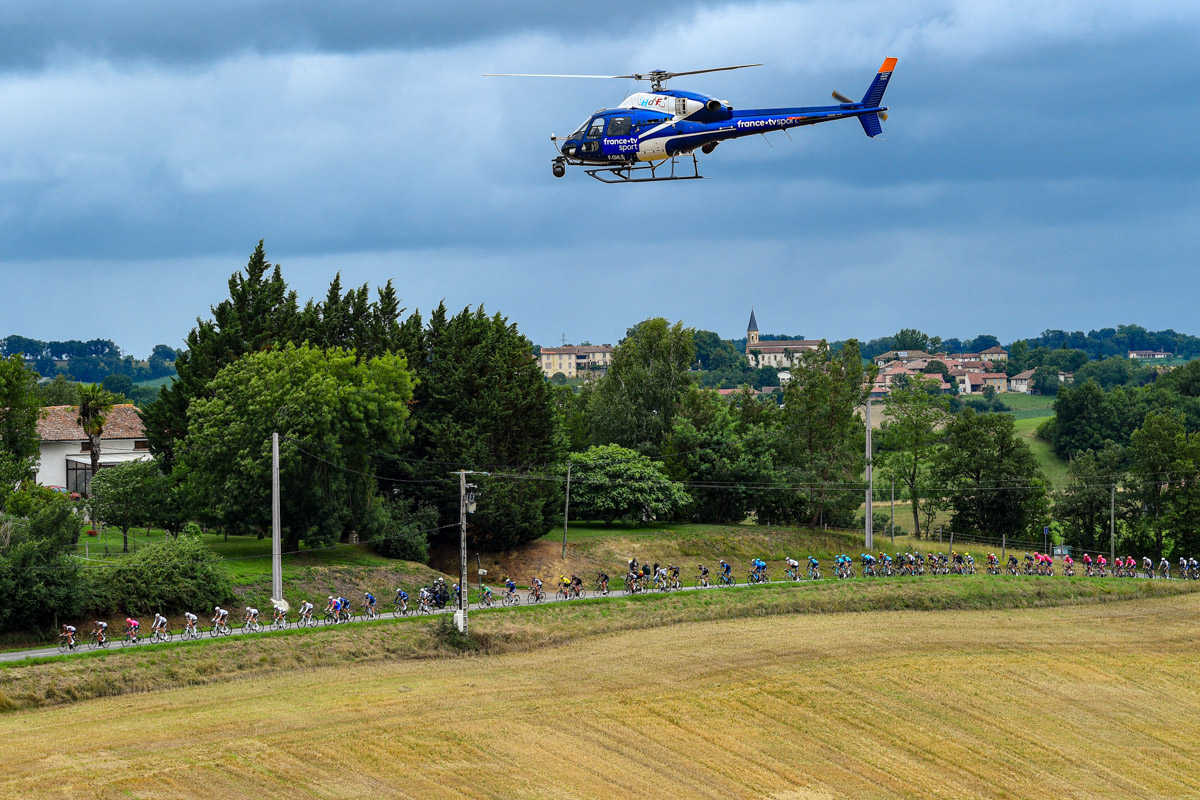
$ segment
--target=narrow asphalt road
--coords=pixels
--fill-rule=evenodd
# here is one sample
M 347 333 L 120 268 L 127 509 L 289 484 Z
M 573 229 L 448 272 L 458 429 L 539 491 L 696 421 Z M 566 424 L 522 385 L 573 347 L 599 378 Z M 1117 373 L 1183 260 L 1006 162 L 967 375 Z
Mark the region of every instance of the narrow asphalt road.
M 88 638 L 85 632 L 77 636 L 80 641 L 75 650 L 61 653 L 56 646 L 5 652 L 0 654 L 0 662 L 10 662 L 43 657 L 65 655 L 75 655 L 94 651 L 87 645 Z M 113 633 L 108 651 L 113 652 L 129 649 L 162 646 L 159 644 L 151 644 L 145 636 L 139 645 L 122 646 L 118 633 Z M 262 631 L 255 633 L 244 631 L 239 627 L 234 627 L 230 636 L 253 635 L 257 636 L 268 635 L 274 631 L 268 626 L 264 626 Z M 391 610 L 382 612 L 376 620 L 357 619 L 344 625 L 353 625 L 393 618 Z M 500 600 L 503 592 L 496 592 L 496 601 L 492 609 L 482 609 L 476 604 L 474 611 L 505 609 Z M 563 602 L 576 602 L 576 600 L 557 599 L 547 593 L 547 597 L 540 604 Z M 733 586 L 744 586 L 792 583 L 792 581 L 768 581 L 767 584 L 738 583 Z M 449 607 L 428 614 L 415 616 L 431 616 L 435 614 L 451 614 L 457 609 Z M 626 596 L 621 588 L 610 590 L 606 598 Z M 694 586 L 684 586 L 680 589 L 671 591 L 698 591 L 702 588 Z M 520 592 L 522 605 L 527 605 L 528 589 Z M 593 591 L 588 593 L 591 599 L 605 599 Z M 172 642 L 181 642 L 177 631 Z M 824 581 L 836 580 L 825 576 Z M 812 581 L 803 580 L 798 583 L 808 583 Z M 707 588 L 718 589 L 715 584 Z M 647 594 L 660 594 L 650 590 Z M 921 577 L 932 578 L 936 576 L 928 575 Z M 202 636 L 208 638 L 207 630 Z M 323 627 L 323 623 L 318 622 L 318 627 Z M 1138 579 L 1145 579 L 1140 573 Z

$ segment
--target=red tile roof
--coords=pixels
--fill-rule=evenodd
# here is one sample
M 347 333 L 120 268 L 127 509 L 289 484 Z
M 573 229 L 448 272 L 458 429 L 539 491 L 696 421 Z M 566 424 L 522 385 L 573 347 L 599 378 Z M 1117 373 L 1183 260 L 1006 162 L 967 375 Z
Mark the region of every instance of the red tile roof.
M 43 408 L 37 425 L 38 434 L 42 441 L 83 441 L 87 438 L 78 424 L 78 408 L 73 406 L 52 406 Z M 144 426 L 135 406 L 131 404 L 122 404 L 113 406 L 103 430 L 101 440 L 142 439 L 146 438 Z

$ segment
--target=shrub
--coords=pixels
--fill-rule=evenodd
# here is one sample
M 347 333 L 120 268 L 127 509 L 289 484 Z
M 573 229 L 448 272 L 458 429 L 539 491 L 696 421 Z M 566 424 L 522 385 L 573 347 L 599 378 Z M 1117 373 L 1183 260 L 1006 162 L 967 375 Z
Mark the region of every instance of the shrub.
M 368 513 L 367 534 L 371 547 L 382 556 L 427 564 L 429 557 L 427 531 L 435 529 L 438 523 L 438 512 L 431 506 L 421 506 L 414 509 L 398 504 L 389 504 L 379 501 L 374 503 Z
M 168 539 L 148 545 L 116 566 L 96 571 L 95 595 L 98 605 L 96 611 L 144 613 L 205 609 L 231 598 L 232 592 L 227 570 L 219 557 L 194 537 L 185 535 L 175 539 Z

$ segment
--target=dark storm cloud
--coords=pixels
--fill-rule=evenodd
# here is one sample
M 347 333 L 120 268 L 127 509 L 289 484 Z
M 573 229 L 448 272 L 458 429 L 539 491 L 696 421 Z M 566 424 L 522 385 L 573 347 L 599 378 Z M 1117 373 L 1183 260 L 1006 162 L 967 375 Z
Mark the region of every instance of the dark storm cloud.
M 531 31 L 562 35 L 610 30 L 614 24 L 652 24 L 695 5 L 688 0 L 663 0 L 650 4 L 636 0 L 610 0 L 601 6 L 589 3 L 512 0 L 502 3 L 476 2 L 408 2 L 392 0 L 281 0 L 253 2 L 246 0 L 213 0 L 179 3 L 102 0 L 80 3 L 11 2 L 0 8 L 0 69 L 40 68 L 63 56 L 81 55 L 119 62 L 144 60 L 166 64 L 198 65 L 245 51 L 270 54 L 298 51 L 350 53 L 393 48 L 433 48 L 484 37 Z
M 75 335 L 22 299 L 51 277 L 99 269 L 98 300 L 151 297 L 145 312 L 128 318 L 131 350 L 178 340 L 262 236 L 302 292 L 321 294 L 331 273 L 342 269 L 348 284 L 396 279 L 409 305 L 479 302 L 506 312 L 539 342 L 567 336 L 614 341 L 630 323 L 656 312 L 736 335 L 751 304 L 772 329 L 811 336 L 877 336 L 911 324 L 947 335 L 1025 335 L 1050 327 L 1090 327 L 1127 321 L 1196 330 L 1190 300 L 1200 288 L 1195 262 L 1200 210 L 1200 163 L 1192 140 L 1200 115 L 1191 75 L 1200 8 L 1191 2 L 1092 0 L 1049 5 L 1028 0 L 813 0 L 806 2 L 655 6 L 660 25 L 639 15 L 635 4 L 605 6 L 606 18 L 643 22 L 607 25 L 585 4 L 540 10 L 532 4 L 406 9 L 407 4 L 274 5 L 209 4 L 167 14 L 150 5 L 113 4 L 114 17 L 26 17 L 5 28 L 14 68 L 0 75 L 0 317 L 12 331 L 48 338 Z M 703 163 L 709 181 L 637 187 L 603 187 L 580 174 L 551 178 L 549 131 L 564 132 L 634 87 L 625 82 L 484 80 L 491 71 L 617 71 L 763 61 L 759 70 L 694 77 L 678 84 L 750 107 L 824 102 L 832 89 L 861 95 L 884 54 L 901 57 L 886 99 L 893 110 L 882 141 L 867 140 L 852 120 L 723 145 Z M 104 321 L 90 335 L 117 336 Z

